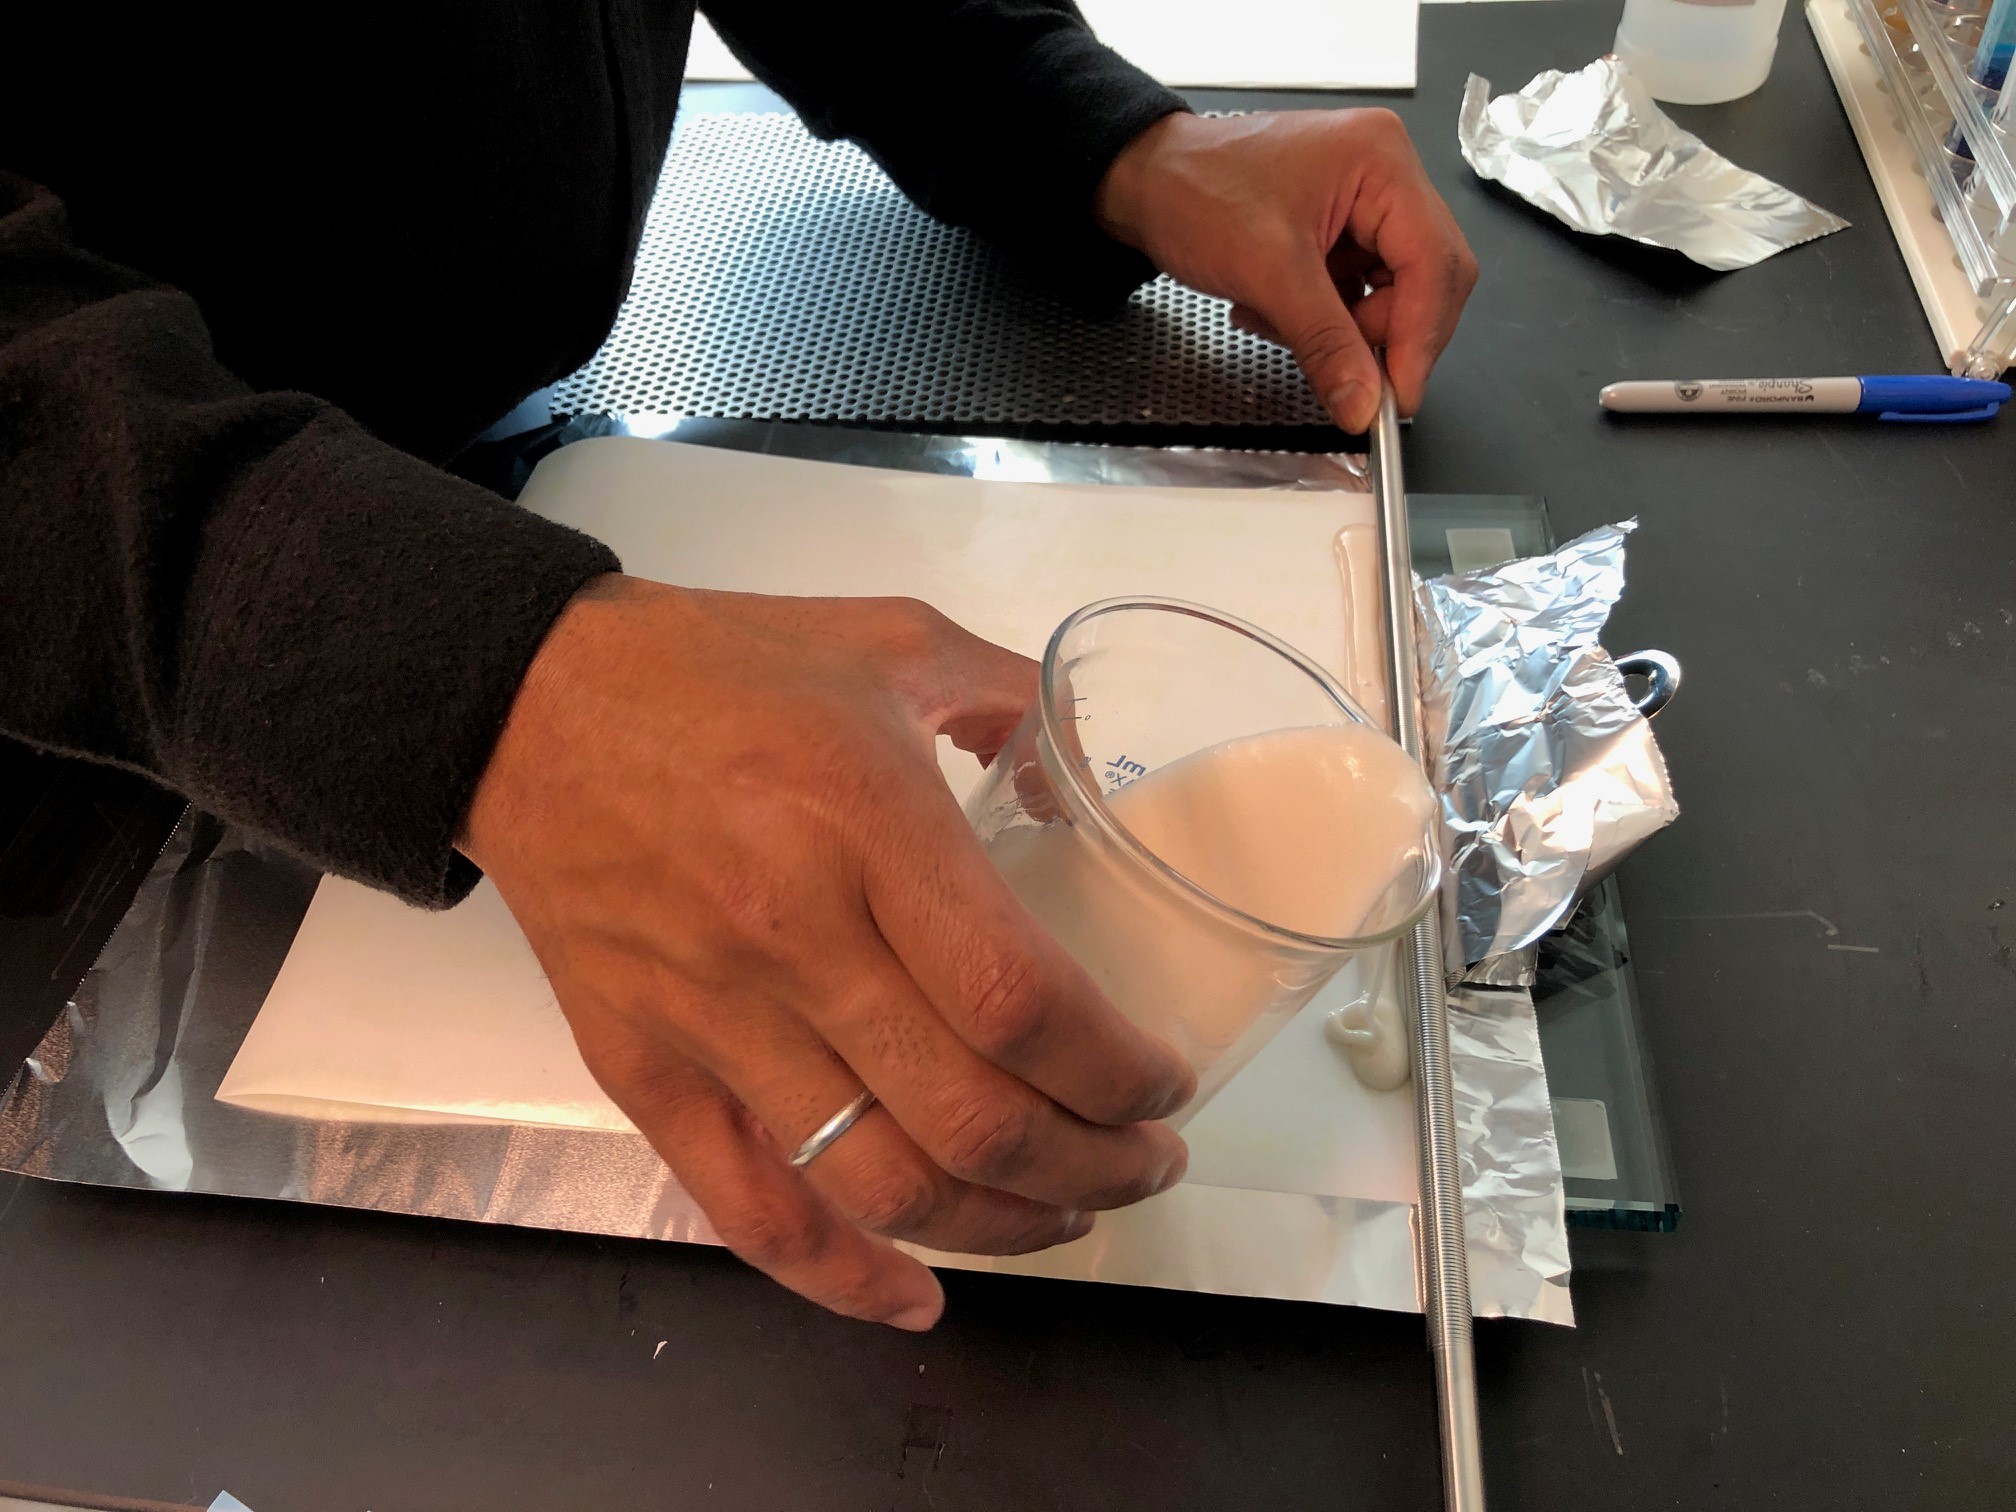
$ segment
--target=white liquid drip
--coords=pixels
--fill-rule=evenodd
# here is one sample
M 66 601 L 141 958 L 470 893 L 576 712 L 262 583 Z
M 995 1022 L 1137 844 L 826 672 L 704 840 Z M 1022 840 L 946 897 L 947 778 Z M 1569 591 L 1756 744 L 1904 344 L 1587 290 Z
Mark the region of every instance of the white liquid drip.
M 1369 984 L 1360 996 L 1331 1012 L 1324 1023 L 1325 1038 L 1345 1053 L 1355 1077 L 1371 1091 L 1393 1091 L 1405 1083 L 1411 1075 L 1410 1049 L 1406 1037 L 1406 1024 L 1402 1009 L 1392 990 L 1389 971 L 1380 969 L 1368 972 Z
M 1276 927 L 1328 938 L 1353 938 L 1387 926 L 1412 899 L 1389 896 L 1419 865 L 1433 799 L 1421 772 L 1391 741 L 1369 728 L 1346 726 L 1280 730 L 1227 742 L 1157 769 L 1108 796 L 1111 814 L 1158 858 L 1227 905 Z M 1010 827 L 988 841 L 990 857 L 1023 902 L 1130 1019 L 1173 1043 L 1200 1072 L 1199 1108 L 1349 956 L 1234 920 L 1083 830 L 1059 823 Z

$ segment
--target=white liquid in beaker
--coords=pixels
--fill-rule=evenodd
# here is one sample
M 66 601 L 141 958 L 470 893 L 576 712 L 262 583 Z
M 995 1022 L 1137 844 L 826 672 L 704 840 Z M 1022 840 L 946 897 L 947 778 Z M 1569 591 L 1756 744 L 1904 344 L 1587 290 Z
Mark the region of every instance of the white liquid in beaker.
M 1433 797 L 1418 767 L 1390 740 L 1366 726 L 1283 729 L 1229 741 L 1158 768 L 1108 796 L 1109 812 L 1150 851 L 1224 903 L 1274 925 L 1304 934 L 1349 939 L 1382 926 L 1394 884 L 1418 866 Z M 1199 1108 L 1346 959 L 1348 953 L 1300 943 L 1224 919 L 1179 886 L 1060 822 L 1010 827 L 987 841 L 990 857 L 1021 900 L 1130 1019 L 1170 1041 L 1199 1071 Z

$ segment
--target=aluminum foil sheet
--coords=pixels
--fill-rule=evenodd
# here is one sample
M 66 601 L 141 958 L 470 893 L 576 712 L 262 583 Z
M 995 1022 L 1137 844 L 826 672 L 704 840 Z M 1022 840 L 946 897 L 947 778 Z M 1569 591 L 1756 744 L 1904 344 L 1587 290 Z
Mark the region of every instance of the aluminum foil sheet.
M 1530 983 L 1530 947 L 1565 919 L 1580 897 L 1637 845 L 1678 816 L 1669 776 L 1648 723 L 1598 637 L 1623 589 L 1627 522 L 1593 530 L 1552 554 L 1426 581 L 1417 591 L 1424 632 L 1421 651 L 1424 722 L 1433 749 L 1446 838 L 1445 916 L 1458 924 L 1450 933 L 1451 971 L 1483 984 Z
M 1464 963 L 1454 958 L 1463 952 L 1460 936 L 1452 942 L 1445 934 L 1445 945 L 1451 957 L 1445 964 L 1447 975 L 1453 980 L 1474 988 L 1528 988 L 1535 984 L 1538 973 L 1538 945 L 1493 955 L 1474 963 Z
M 718 1243 L 705 1217 L 640 1136 L 501 1123 L 348 1122 L 260 1113 L 216 1101 L 214 1094 L 278 971 L 319 875 L 289 854 L 195 812 L 185 819 L 68 1009 L 0 1101 L 0 1169 L 99 1185 L 287 1200 L 625 1237 Z M 1005 1259 L 924 1254 L 934 1265 L 1416 1311 L 1411 1204 L 1184 1184 L 1163 1197 L 1102 1219 L 1090 1237 L 1064 1249 Z M 1474 1308 L 1478 1314 L 1572 1323 L 1562 1183 L 1532 1001 L 1523 993 L 1451 997 L 1452 1051 L 1463 1153 Z
M 356 1122 L 288 1117 L 217 1103 L 214 1094 L 278 972 L 319 878 L 310 867 L 259 840 L 193 811 L 179 828 L 66 1012 L 0 1098 L 0 1169 L 100 1185 L 297 1201 L 626 1237 L 716 1243 L 705 1217 L 638 1135 L 495 1123 Z M 1412 1204 L 1186 1184 L 1161 1197 L 1102 1219 L 1090 1237 L 1069 1247 L 1011 1259 L 927 1254 L 935 1265 L 1418 1311 Z M 1532 998 L 1522 991 L 1451 995 L 1450 1029 L 1467 1213 L 1473 1304 L 1478 1314 L 1572 1323 L 1563 1185 Z M 642 434 L 989 478 L 1364 490 L 1362 459 L 1206 451 L 1176 452 L 881 434 L 807 435 L 811 428 L 639 417 L 576 421 L 571 434 Z
M 788 422 L 745 421 L 664 414 L 595 413 L 570 419 L 558 437 L 560 444 L 602 436 L 625 436 L 724 446 L 771 455 L 997 481 L 1126 486 L 1181 486 L 1370 493 L 1364 455 L 1179 447 L 1107 446 L 817 426 Z
M 1542 71 L 1519 92 L 1491 99 L 1489 81 L 1470 75 L 1459 114 L 1458 137 L 1463 156 L 1480 176 L 1500 183 L 1578 231 L 1616 235 L 1681 252 L 1709 268 L 1724 271 L 1747 267 L 1783 250 L 1845 228 L 1849 223 L 1773 182 L 1733 164 L 1671 120 L 1621 62 L 1607 55 L 1575 73 Z

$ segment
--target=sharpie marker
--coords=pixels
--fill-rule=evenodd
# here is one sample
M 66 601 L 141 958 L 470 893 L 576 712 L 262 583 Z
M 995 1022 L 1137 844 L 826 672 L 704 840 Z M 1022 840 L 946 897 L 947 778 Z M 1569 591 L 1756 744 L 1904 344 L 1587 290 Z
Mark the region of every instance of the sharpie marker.
M 1995 381 L 1959 377 L 1903 375 L 1798 379 L 1638 381 L 1612 383 L 1600 390 L 1599 401 L 1604 408 L 1619 413 L 1678 413 L 1701 412 L 1759 414 L 1793 411 L 1869 414 L 1888 421 L 1950 423 L 1990 419 L 2011 396 L 2011 386 Z

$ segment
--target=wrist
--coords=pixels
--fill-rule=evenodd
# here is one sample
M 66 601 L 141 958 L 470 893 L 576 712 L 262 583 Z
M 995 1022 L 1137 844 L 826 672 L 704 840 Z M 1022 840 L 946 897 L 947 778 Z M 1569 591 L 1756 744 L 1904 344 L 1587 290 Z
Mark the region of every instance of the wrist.
M 620 573 L 606 573 L 585 583 L 555 617 L 519 684 L 456 839 L 456 849 L 485 872 L 492 870 L 512 835 L 520 828 L 530 802 L 524 777 L 548 766 L 558 727 L 568 719 L 567 706 L 593 668 L 609 654 L 614 619 L 632 602 L 661 587 Z
M 1148 208 L 1157 194 L 1157 183 L 1163 176 L 1163 165 L 1199 120 L 1192 113 L 1179 110 L 1160 117 L 1131 139 L 1115 157 L 1094 192 L 1094 218 L 1101 230 L 1115 241 L 1139 251 L 1146 251 Z

